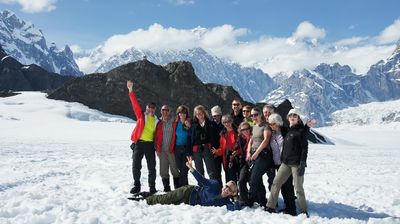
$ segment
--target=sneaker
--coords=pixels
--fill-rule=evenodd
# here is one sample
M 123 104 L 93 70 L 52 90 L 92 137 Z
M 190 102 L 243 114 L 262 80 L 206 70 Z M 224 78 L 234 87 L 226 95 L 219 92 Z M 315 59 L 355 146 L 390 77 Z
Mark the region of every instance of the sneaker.
M 276 210 L 272 208 L 267 207 L 266 206 L 264 210 L 270 213 L 276 213 Z
M 141 188 L 140 186 L 134 186 L 130 191 L 131 194 L 135 194 L 140 192 Z

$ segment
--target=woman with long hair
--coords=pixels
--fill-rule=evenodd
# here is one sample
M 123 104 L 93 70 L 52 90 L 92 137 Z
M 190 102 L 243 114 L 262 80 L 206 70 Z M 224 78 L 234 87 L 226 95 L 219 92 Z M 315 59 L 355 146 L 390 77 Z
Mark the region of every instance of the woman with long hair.
M 208 114 L 203 105 L 197 105 L 194 109 L 192 129 L 191 136 L 191 142 L 194 160 L 196 168 L 200 174 L 204 176 L 204 172 L 203 161 L 205 163 L 208 175 L 212 179 L 218 179 L 215 167 L 214 157 L 211 150 L 215 145 L 215 139 L 213 139 L 213 127 L 211 122 L 209 119 Z
M 270 138 L 272 133 L 270 129 L 265 121 L 261 111 L 259 108 L 256 107 L 251 110 L 251 116 L 254 122 L 254 124 L 252 132 L 252 136 L 248 145 L 250 153 L 250 159 L 253 164 L 251 169 L 250 184 L 248 205 L 252 206 L 253 202 L 256 201 L 260 204 L 258 205 L 265 207 L 267 201 L 266 196 L 266 192 L 265 187 L 263 183 L 263 178 L 262 178 L 268 167 L 267 156 L 267 150 L 270 150 L 269 145 Z

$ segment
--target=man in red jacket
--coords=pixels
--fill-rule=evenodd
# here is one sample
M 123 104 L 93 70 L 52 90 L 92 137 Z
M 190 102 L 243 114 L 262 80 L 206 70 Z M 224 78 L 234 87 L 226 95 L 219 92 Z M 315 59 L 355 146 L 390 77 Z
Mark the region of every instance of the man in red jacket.
M 134 194 L 140 192 L 141 188 L 140 180 L 141 172 L 141 163 L 143 158 L 145 156 L 148 170 L 148 180 L 150 193 L 155 193 L 156 191 L 155 185 L 156 173 L 156 166 L 155 153 L 154 140 L 156 125 L 158 121 L 157 117 L 155 115 L 155 104 L 151 103 L 147 104 L 145 113 L 143 112 L 141 107 L 133 91 L 133 82 L 129 80 L 127 82 L 127 87 L 129 91 L 129 95 L 132 106 L 137 120 L 136 125 L 132 133 L 131 138 L 132 142 L 131 149 L 133 150 L 132 157 L 132 170 L 134 182 L 134 186 L 131 190 L 130 193 Z

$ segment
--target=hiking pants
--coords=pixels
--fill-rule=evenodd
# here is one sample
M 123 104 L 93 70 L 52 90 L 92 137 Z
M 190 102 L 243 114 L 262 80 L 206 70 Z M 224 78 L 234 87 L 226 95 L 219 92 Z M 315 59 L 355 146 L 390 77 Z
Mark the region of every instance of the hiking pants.
M 132 171 L 133 175 L 134 183 L 135 186 L 139 186 L 141 185 L 140 181 L 141 171 L 142 165 L 141 165 L 143 157 L 147 158 L 146 159 L 147 166 L 148 170 L 148 181 L 149 187 L 155 187 L 156 173 L 156 166 L 155 153 L 154 142 L 150 142 L 138 141 L 134 147 L 133 146 L 132 161 Z
M 147 204 L 151 205 L 160 204 L 171 204 L 178 205 L 182 203 L 187 204 L 189 204 L 190 198 L 190 196 L 195 186 L 190 185 L 186 185 L 181 187 L 177 189 L 162 195 L 155 195 L 149 196 L 146 200 Z

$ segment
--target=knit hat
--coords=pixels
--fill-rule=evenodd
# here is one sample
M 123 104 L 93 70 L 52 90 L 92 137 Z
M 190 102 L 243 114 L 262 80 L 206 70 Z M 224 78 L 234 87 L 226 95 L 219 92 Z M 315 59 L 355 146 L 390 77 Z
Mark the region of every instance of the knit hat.
M 215 106 L 211 109 L 211 115 L 213 116 L 218 115 L 222 115 L 222 111 L 220 107 L 220 106 L 217 105 Z
M 291 114 L 295 114 L 299 116 L 300 120 L 302 116 L 302 115 L 300 111 L 298 109 L 294 108 L 293 108 L 288 112 L 287 117 L 288 119 Z

